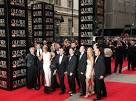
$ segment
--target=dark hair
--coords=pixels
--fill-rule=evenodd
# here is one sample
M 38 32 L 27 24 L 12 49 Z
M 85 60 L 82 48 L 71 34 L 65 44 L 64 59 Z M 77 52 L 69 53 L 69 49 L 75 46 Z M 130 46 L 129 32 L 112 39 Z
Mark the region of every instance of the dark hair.
M 100 53 L 100 55 L 104 55 L 104 49 L 101 47 L 96 47 L 99 49 Z
M 74 52 L 74 48 L 70 47 L 69 50 L 72 49 Z
M 29 49 L 34 47 L 33 43 L 32 45 L 30 45 Z

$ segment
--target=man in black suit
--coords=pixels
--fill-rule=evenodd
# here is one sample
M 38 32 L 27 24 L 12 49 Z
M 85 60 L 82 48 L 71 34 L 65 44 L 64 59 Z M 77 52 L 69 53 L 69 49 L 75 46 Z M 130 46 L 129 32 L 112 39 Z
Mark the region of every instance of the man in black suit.
M 104 56 L 102 55 L 103 51 L 102 53 L 102 48 L 97 48 L 95 49 L 95 53 L 96 59 L 95 57 L 94 71 L 94 79 L 95 87 L 96 99 L 93 100 L 95 101 L 96 100 L 100 100 L 102 96 L 103 97 L 107 96 L 107 93 L 104 81 L 105 72 L 106 70 Z
M 74 49 L 72 48 L 69 49 L 69 54 L 70 54 L 67 68 L 68 81 L 70 90 L 69 94 L 70 92 L 70 96 L 71 96 L 76 92 L 75 89 L 75 72 L 77 71 L 75 71 L 77 64 L 77 58 L 74 54 Z
M 37 85 L 40 90 L 40 83 L 41 79 L 40 79 L 42 76 L 42 85 L 44 85 L 44 75 L 43 66 L 43 62 L 42 61 L 38 59 L 38 63 L 37 72 Z M 36 44 L 36 49 L 35 53 L 38 58 L 41 56 L 42 52 L 41 44 L 39 43 Z
M 72 42 L 71 44 L 71 48 L 75 49 L 74 50 L 74 54 L 77 58 L 77 61 L 78 59 L 80 54 L 79 49 L 76 43 L 77 42 Z M 80 90 L 80 84 L 77 70 L 78 66 L 78 61 L 77 62 L 75 72 L 75 77 L 79 88 Z
M 128 70 L 132 69 L 133 71 L 134 69 L 134 64 L 133 64 L 135 61 L 135 48 L 134 44 L 135 44 L 133 40 L 132 42 L 131 40 L 130 45 L 128 48 Z
M 59 94 L 64 94 L 65 92 L 65 88 L 66 90 L 64 82 L 64 78 L 66 70 L 68 59 L 66 55 L 64 55 L 64 49 L 62 48 L 59 49 L 59 54 L 56 58 L 56 67 L 58 71 L 59 78 L 60 82 L 61 93 Z
M 117 47 L 115 49 L 115 64 L 114 73 L 118 72 L 117 71 L 118 66 L 119 64 L 119 73 L 123 72 L 122 71 L 123 59 L 123 50 L 122 43 L 119 41 L 118 40 Z
M 87 59 L 85 51 L 85 47 L 83 46 L 81 46 L 80 49 L 80 54 L 78 64 L 78 70 L 77 68 L 79 79 L 80 85 L 80 89 L 81 95 L 79 96 L 84 96 L 86 93 L 86 80 L 85 82 L 86 78 L 85 76 L 87 61 Z

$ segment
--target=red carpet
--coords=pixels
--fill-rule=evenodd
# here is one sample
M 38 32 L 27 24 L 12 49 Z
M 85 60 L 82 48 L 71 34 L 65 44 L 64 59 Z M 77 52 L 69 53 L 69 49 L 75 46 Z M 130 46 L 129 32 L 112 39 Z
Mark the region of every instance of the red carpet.
M 9 91 L 0 90 L 0 100 L 3 101 L 63 101 L 69 97 L 68 94 L 63 95 L 59 95 L 59 90 L 58 90 L 51 94 L 44 94 L 43 89 L 43 87 L 40 91 L 30 90 L 29 90 L 24 87 L 24 88 L 19 89 L 14 91 L 9 92 Z M 132 101 L 136 101 L 136 84 L 121 83 L 111 82 L 107 82 L 106 84 L 108 92 L 108 96 L 102 100 L 100 101 L 128 101 L 128 100 Z M 91 96 L 93 97 L 86 98 L 88 99 L 92 99 L 96 96 Z
M 136 75 L 136 70 L 134 71 L 130 70 L 132 71 L 126 70 L 122 72 L 124 73 L 123 74 L 135 75 L 134 74 Z
M 115 63 L 115 59 L 112 59 L 111 68 L 112 66 L 111 70 L 112 68 L 112 74 L 114 71 Z M 124 60 L 123 65 L 123 67 L 126 67 L 128 65 L 128 61 L 126 60 Z
M 108 96 L 100 101 L 136 101 L 136 96 L 135 98 L 136 94 L 136 84 L 121 83 L 113 82 L 107 82 L 106 85 L 108 92 Z M 94 96 L 88 98 L 86 99 L 90 99 L 90 100 L 96 97 Z
M 67 93 L 63 95 L 59 95 L 60 91 L 60 89 L 58 89 L 54 92 L 50 94 L 45 94 L 44 91 L 44 87 L 42 87 L 39 91 L 31 90 L 30 90 L 25 87 L 12 91 L 8 91 L 2 90 L 0 88 L 0 101 L 63 101 L 69 97 L 69 94 Z M 68 92 L 68 86 L 67 81 L 65 78 L 66 89 L 67 87 L 66 91 L 67 90 L 66 92 Z
M 14 91 L 8 92 L 9 91 L 0 90 L 0 100 L 3 101 L 62 101 L 66 99 L 67 97 L 68 99 L 68 94 L 63 95 L 59 95 L 59 92 L 61 91 L 58 90 L 51 94 L 45 94 L 43 91 L 43 87 L 42 89 L 38 91 L 32 90 L 28 90 L 28 89 L 24 87 L 24 88 L 19 89 Z
M 69 95 L 68 94 L 60 95 L 59 94 L 60 90 L 58 89 L 54 92 L 51 94 L 46 94 L 43 92 L 43 88 L 42 88 L 38 91 L 33 90 L 29 90 L 25 87 L 18 89 L 14 91 L 9 91 L 1 90 L 0 88 L 0 100 L 3 101 L 63 101 L 69 97 Z M 136 101 L 136 84 L 119 83 L 115 82 L 107 82 L 106 84 L 108 92 L 108 96 L 101 101 L 129 101 L 127 100 L 132 101 Z M 68 91 L 68 86 L 67 79 L 65 79 L 66 89 L 67 87 L 67 93 Z M 124 62 L 124 66 L 128 63 L 126 62 L 128 61 Z M 90 99 L 91 99 L 95 97 L 94 95 L 93 97 L 87 98 Z M 124 73 L 128 73 L 128 72 L 129 71 L 125 71 Z M 129 72 L 131 75 L 132 73 L 133 72 Z M 112 62 L 112 66 L 113 64 L 115 62 Z

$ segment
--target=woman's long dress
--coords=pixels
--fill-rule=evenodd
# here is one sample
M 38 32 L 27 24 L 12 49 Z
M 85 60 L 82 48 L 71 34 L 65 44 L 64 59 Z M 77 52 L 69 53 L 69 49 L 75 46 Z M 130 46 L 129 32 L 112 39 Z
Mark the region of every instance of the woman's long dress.
M 87 61 L 87 65 L 86 74 L 86 78 L 89 79 L 93 78 L 94 70 L 93 69 L 93 65 L 92 61 L 88 60 Z
M 50 67 L 51 63 L 50 56 L 50 52 L 44 53 L 43 51 L 43 68 L 46 82 L 46 85 L 44 86 L 50 87 L 51 85 L 51 72 Z

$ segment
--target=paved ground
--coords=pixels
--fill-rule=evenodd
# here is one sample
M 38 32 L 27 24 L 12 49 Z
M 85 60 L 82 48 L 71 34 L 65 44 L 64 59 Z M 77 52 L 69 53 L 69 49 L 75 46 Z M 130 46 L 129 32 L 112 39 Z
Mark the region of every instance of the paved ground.
M 129 83 L 136 84 L 136 75 L 132 75 L 122 74 L 115 73 L 105 78 L 105 81 L 109 81 L 118 82 Z M 70 97 L 66 100 L 64 101 L 90 101 L 92 100 L 81 99 L 79 95 L 79 93 L 75 95 L 71 97 Z M 124 70 L 126 69 L 125 67 Z

